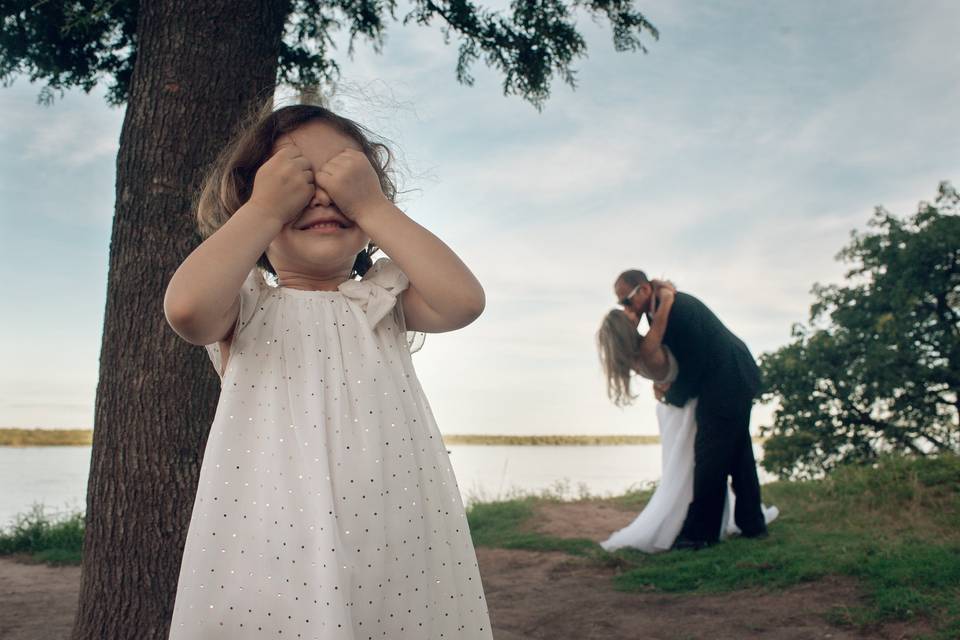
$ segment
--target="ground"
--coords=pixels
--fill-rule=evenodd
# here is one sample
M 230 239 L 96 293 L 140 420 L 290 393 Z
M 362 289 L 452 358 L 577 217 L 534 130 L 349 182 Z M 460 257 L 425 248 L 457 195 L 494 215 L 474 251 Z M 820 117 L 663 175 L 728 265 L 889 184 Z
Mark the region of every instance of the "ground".
M 45 565 L 23 563 L 9 557 L 1 557 L 0 562 L 0 638 L 7 640 L 58 640 L 68 638 L 77 604 L 80 580 L 80 567 L 49 567 Z
M 922 624 L 884 626 L 864 631 L 830 624 L 829 612 L 838 605 L 857 606 L 863 598 L 856 582 L 849 578 L 829 578 L 783 590 L 747 591 L 710 595 L 617 592 L 611 581 L 617 569 L 563 553 L 481 548 L 477 550 L 496 640 L 548 639 L 553 640 L 640 640 L 720 640 L 767 639 L 786 640 L 875 638 L 889 640 L 912 638 L 930 630 Z M 80 574 L 79 567 L 56 568 L 26 563 L 8 557 L 0 559 L 0 638 L 7 640 L 55 640 L 67 638 L 76 608 Z M 634 513 L 601 502 L 541 504 L 533 521 L 536 530 L 560 537 L 588 537 L 598 541 L 629 522 Z

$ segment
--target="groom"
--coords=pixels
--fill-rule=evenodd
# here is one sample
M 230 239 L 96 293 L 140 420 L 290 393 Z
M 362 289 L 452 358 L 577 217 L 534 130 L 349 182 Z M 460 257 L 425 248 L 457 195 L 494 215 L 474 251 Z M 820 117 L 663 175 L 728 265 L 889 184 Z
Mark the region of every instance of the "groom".
M 668 403 L 682 407 L 692 398 L 698 398 L 695 415 L 697 423 L 693 498 L 674 548 L 698 549 L 719 541 L 729 475 L 735 494 L 735 522 L 745 537 L 765 537 L 766 529 L 760 498 L 760 490 L 749 427 L 752 402 L 760 387 L 760 372 L 746 345 L 729 330 L 706 305 L 691 295 L 678 292 L 669 316 L 663 343 L 671 350 L 679 365 L 678 377 L 669 387 L 660 389 Z M 656 290 L 641 270 L 627 270 L 617 278 L 614 288 L 619 304 L 639 314 L 651 313 L 656 304 Z

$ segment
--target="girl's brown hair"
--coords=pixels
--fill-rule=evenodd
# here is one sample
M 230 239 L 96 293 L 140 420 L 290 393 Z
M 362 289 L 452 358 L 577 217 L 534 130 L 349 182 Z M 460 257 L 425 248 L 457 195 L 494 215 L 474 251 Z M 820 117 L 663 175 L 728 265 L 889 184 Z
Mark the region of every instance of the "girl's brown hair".
M 204 240 L 220 228 L 251 196 L 256 172 L 271 156 L 276 139 L 311 122 L 324 122 L 356 141 L 378 175 L 382 191 L 389 200 L 394 201 L 397 193 L 392 164 L 393 154 L 385 144 L 371 139 L 375 135 L 361 125 L 322 106 L 309 104 L 288 105 L 274 110 L 272 98 L 254 112 L 240 127 L 238 133 L 219 156 L 207 174 L 196 206 L 199 231 Z M 371 242 L 357 257 L 351 275 L 363 275 L 372 265 L 372 255 L 379 249 Z M 276 276 L 275 270 L 264 252 L 258 260 L 257 265 Z

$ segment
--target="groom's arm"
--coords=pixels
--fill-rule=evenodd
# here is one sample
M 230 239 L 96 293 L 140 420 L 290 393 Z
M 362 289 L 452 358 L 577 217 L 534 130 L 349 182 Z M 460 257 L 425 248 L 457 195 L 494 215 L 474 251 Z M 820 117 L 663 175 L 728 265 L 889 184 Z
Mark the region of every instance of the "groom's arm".
M 709 358 L 703 321 L 701 306 L 695 298 L 686 294 L 678 293 L 669 318 L 675 341 L 684 343 L 686 353 L 691 354 L 680 363 L 678 377 L 671 385 L 665 396 L 666 402 L 678 406 L 684 406 L 689 399 L 699 396 L 704 378 L 706 365 Z

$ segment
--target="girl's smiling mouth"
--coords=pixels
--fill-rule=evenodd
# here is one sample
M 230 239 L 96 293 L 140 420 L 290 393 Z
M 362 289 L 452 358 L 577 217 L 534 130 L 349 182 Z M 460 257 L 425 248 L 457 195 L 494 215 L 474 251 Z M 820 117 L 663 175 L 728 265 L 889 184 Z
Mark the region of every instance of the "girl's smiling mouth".
M 331 215 L 327 215 L 314 218 L 297 225 L 295 228 L 300 231 L 306 231 L 328 233 L 333 233 L 340 230 L 351 228 L 354 224 L 341 216 Z

